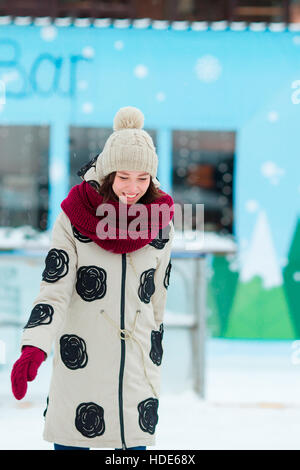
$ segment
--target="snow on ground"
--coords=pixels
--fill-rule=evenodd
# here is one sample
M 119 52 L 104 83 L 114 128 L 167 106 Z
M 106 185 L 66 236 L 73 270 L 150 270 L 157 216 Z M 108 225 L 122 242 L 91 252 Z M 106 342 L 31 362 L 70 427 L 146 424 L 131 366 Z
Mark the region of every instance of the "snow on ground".
M 292 361 L 293 341 L 246 341 L 209 339 L 207 343 L 206 355 L 207 359 L 205 398 L 201 399 L 190 389 L 177 393 L 164 392 L 160 397 L 159 416 L 156 446 L 148 449 L 186 449 L 215 450 L 262 449 L 299 450 L 300 408 L 300 366 Z M 0 379 L 0 449 L 52 449 L 52 444 L 42 440 L 43 422 L 42 414 L 45 408 L 45 399 L 49 377 L 51 361 L 39 370 L 38 379 L 30 384 L 27 396 L 20 402 L 14 399 L 10 391 L 9 372 L 1 372 Z

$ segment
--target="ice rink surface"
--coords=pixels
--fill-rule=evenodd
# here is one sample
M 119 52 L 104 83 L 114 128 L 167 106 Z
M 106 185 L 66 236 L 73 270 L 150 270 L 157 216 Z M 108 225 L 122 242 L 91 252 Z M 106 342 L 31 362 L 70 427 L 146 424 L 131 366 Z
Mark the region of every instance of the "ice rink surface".
M 292 341 L 249 341 L 208 339 L 206 350 L 206 373 L 205 398 L 201 399 L 192 391 L 191 384 L 187 383 L 186 389 L 175 393 L 168 389 L 162 393 L 160 399 L 156 446 L 148 449 L 163 449 L 236 450 L 257 449 L 300 450 L 300 368 L 297 351 L 298 344 Z M 39 371 L 38 380 L 29 384 L 28 395 L 21 401 L 15 400 L 11 394 L 9 372 L 3 370 L 0 374 L 0 449 L 52 449 L 52 444 L 42 440 L 43 419 L 51 367 L 51 361 L 46 361 Z

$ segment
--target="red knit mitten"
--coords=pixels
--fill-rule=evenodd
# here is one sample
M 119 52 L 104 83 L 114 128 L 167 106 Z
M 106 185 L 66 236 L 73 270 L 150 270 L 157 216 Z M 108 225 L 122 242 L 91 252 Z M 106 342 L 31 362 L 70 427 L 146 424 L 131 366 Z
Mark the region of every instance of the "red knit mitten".
M 12 391 L 16 399 L 21 400 L 25 396 L 27 389 L 27 381 L 32 381 L 35 379 L 39 367 L 46 357 L 46 354 L 40 349 L 36 347 L 32 346 L 24 346 L 20 357 L 15 363 L 12 369 L 11 376 Z

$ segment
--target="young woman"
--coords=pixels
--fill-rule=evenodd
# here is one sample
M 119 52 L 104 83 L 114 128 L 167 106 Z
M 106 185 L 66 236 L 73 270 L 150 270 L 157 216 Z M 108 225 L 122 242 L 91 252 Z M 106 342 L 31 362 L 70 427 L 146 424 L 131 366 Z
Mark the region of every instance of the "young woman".
M 175 205 L 171 196 L 159 189 L 159 183 L 156 177 L 158 160 L 151 137 L 143 130 L 144 116 L 138 108 L 126 107 L 120 109 L 114 119 L 114 131 L 108 139 L 101 154 L 78 172 L 83 181 L 71 189 L 54 224 L 50 249 L 47 255 L 39 293 L 35 299 L 29 319 L 24 328 L 21 344 L 21 356 L 15 363 L 11 374 L 12 388 L 15 397 L 20 400 L 25 396 L 28 382 L 36 377 L 39 366 L 49 355 L 54 344 L 53 369 L 45 416 L 44 439 L 54 443 L 54 449 L 85 449 L 93 448 L 142 449 L 154 445 L 158 414 L 160 386 L 160 371 L 162 359 L 163 319 L 171 266 L 171 247 L 174 234 L 173 218 Z

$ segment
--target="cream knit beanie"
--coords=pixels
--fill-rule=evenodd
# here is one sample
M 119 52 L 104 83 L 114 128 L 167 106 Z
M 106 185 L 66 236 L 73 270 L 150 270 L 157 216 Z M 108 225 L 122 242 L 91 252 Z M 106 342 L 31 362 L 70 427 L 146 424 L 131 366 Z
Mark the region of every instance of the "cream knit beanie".
M 159 188 L 160 184 L 156 177 L 158 164 L 158 157 L 151 137 L 146 131 L 142 129 L 144 124 L 144 114 L 137 108 L 129 106 L 119 109 L 114 118 L 113 127 L 114 131 L 107 140 L 102 151 L 96 161 L 96 171 L 98 182 L 101 184 L 105 176 L 112 172 L 121 170 L 128 171 L 143 171 L 149 173 L 155 186 Z

